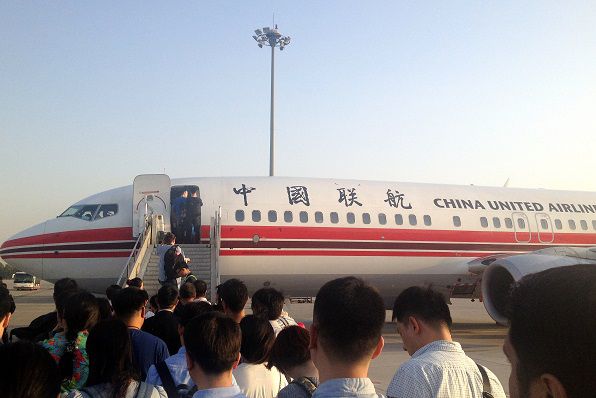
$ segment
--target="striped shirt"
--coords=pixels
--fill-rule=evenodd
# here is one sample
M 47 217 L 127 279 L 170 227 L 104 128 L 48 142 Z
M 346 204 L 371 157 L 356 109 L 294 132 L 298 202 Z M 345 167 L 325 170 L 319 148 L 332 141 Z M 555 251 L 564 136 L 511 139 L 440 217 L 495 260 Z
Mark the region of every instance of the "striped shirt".
M 478 398 L 482 396 L 483 386 L 482 376 L 475 362 L 465 354 L 459 343 L 442 340 L 438 340 L 426 345 L 414 353 L 411 358 L 398 369 L 387 389 L 387 397 L 404 398 L 430 398 L 441 397 Z M 489 379 L 490 391 L 494 398 L 505 398 L 505 393 L 497 377 L 489 370 L 485 368 Z

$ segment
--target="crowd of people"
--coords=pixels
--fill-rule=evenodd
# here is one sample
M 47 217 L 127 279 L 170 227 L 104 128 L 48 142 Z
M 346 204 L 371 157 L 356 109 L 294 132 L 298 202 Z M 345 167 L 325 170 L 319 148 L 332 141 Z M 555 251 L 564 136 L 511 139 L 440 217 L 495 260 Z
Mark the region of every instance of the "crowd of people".
M 54 284 L 55 311 L 37 318 L 21 333 L 19 341 L 0 345 L 0 395 L 7 398 L 38 397 L 86 398 L 91 397 L 137 398 L 178 397 L 209 398 L 315 398 L 342 397 L 375 398 L 379 396 L 368 374 L 371 362 L 381 354 L 384 346 L 385 304 L 376 289 L 357 277 L 342 277 L 322 285 L 315 299 L 311 326 L 307 329 L 283 311 L 284 296 L 274 288 L 262 288 L 252 294 L 251 314 L 244 314 L 249 295 L 246 285 L 238 279 L 230 279 L 219 285 L 212 305 L 205 296 L 206 287 L 203 281 L 186 282 L 179 289 L 173 284 L 164 284 L 151 299 L 140 281 L 131 280 L 126 288 L 109 286 L 104 300 L 79 288 L 75 280 L 64 278 Z M 509 387 L 511 397 L 585 397 L 595 395 L 596 345 L 590 336 L 596 325 L 596 266 L 578 265 L 548 270 L 525 277 L 512 289 L 508 314 L 510 328 L 503 348 L 512 365 Z M 405 349 L 412 357 L 398 368 L 387 389 L 388 397 L 506 397 L 501 384 L 491 371 L 468 357 L 451 335 L 452 318 L 444 297 L 429 287 L 411 287 L 402 292 L 394 302 L 393 317 Z M 8 326 L 16 305 L 5 286 L 0 286 L 0 335 Z

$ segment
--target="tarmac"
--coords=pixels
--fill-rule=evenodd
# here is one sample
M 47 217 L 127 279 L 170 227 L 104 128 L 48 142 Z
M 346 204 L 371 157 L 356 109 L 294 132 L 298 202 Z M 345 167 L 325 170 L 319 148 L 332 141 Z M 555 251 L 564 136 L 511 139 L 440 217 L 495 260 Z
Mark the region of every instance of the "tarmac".
M 454 341 L 459 342 L 468 356 L 491 370 L 500 380 L 507 395 L 510 369 L 510 365 L 502 350 L 502 345 L 507 331 L 505 327 L 497 325 L 486 313 L 481 303 L 456 298 L 450 308 L 454 323 L 452 332 Z M 379 393 L 385 394 L 388 385 L 398 367 L 410 357 L 403 349 L 402 341 L 396 330 L 395 324 L 390 322 L 391 312 L 387 310 L 387 320 L 383 333 L 385 344 L 382 354 L 372 362 L 369 372 L 369 376 L 374 383 Z M 52 298 L 53 285 L 42 280 L 40 289 L 36 291 L 14 291 L 11 280 L 5 280 L 15 300 L 17 308 L 11 319 L 9 330 L 15 327 L 26 326 L 36 317 L 54 310 L 54 306 Z M 286 309 L 293 318 L 308 325 L 312 320 L 313 303 L 286 303 Z

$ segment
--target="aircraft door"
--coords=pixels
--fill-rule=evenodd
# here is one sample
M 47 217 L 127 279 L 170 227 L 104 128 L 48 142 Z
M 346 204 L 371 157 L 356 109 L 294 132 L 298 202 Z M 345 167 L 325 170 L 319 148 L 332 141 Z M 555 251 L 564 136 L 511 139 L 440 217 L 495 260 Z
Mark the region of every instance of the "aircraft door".
M 164 226 L 169 232 L 170 218 L 170 194 L 171 182 L 169 176 L 164 174 L 146 174 L 135 177 L 133 184 L 133 196 L 132 211 L 133 217 L 132 221 L 133 231 L 133 236 L 136 237 L 143 232 L 146 218 L 152 214 L 159 214 L 163 215 L 164 221 Z
M 514 228 L 515 238 L 516 242 L 529 242 L 531 239 L 531 234 L 529 221 L 527 216 L 523 213 L 519 212 L 512 213 Z
M 208 225 L 202 228 L 201 216 L 203 203 L 199 186 L 195 185 L 181 185 L 171 187 L 171 231 L 175 234 L 177 243 L 191 244 L 195 244 L 208 239 Z
M 551 220 L 548 214 L 544 213 L 536 213 L 536 217 L 538 236 L 540 243 L 550 243 L 554 241 L 554 234 Z

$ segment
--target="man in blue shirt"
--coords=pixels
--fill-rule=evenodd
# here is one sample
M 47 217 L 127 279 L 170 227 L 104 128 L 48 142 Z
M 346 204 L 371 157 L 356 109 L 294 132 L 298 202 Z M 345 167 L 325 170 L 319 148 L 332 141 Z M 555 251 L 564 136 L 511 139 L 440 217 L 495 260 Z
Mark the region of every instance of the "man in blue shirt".
M 378 397 L 373 384 L 368 377 L 370 362 L 380 354 L 384 345 L 382 330 L 385 320 L 385 312 L 384 303 L 377 290 L 360 279 L 353 277 L 344 277 L 326 283 L 319 291 L 315 300 L 310 338 L 310 347 L 312 360 L 319 371 L 320 383 L 312 398 L 345 397 L 374 398 Z
M 234 386 L 232 380 L 232 369 L 236 367 L 240 360 L 241 331 L 239 325 L 233 320 L 220 312 L 209 312 L 192 319 L 186 326 L 183 334 L 186 350 L 187 366 L 191 377 L 197 386 L 198 390 L 192 398 L 246 398 L 238 386 Z
M 144 322 L 145 312 L 145 307 L 148 300 L 148 295 L 146 291 L 133 287 L 129 287 L 122 290 L 117 294 L 112 303 L 116 316 L 120 319 L 128 326 L 132 342 L 133 350 L 133 362 L 136 368 L 139 372 L 142 380 L 144 380 L 151 365 L 162 361 L 169 357 L 168 349 L 164 341 L 146 332 L 140 330 Z

